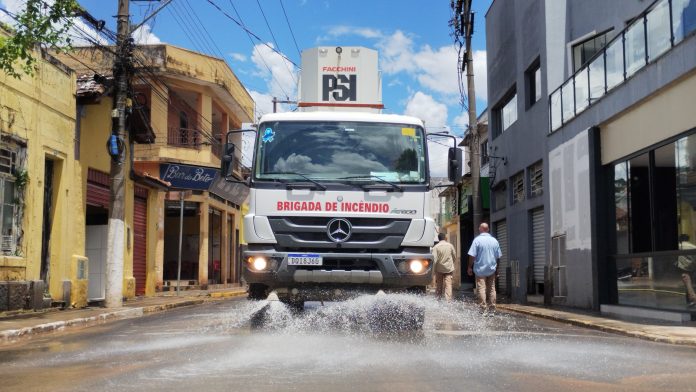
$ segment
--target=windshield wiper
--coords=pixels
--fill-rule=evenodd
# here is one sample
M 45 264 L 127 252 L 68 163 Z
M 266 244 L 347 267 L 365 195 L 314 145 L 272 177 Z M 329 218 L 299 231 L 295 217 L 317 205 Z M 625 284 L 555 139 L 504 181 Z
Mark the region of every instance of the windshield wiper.
M 317 187 L 322 190 L 327 190 L 326 186 L 317 181 L 312 179 L 306 175 L 301 173 L 291 172 L 266 172 L 262 175 L 275 175 L 279 174 L 290 175 L 295 175 L 303 178 L 313 184 Z M 292 186 L 296 184 L 290 183 L 284 179 L 274 179 L 272 180 L 280 181 L 287 184 L 288 186 Z
M 403 192 L 403 188 L 395 183 L 388 181 L 381 177 L 374 175 L 366 175 L 362 176 L 352 176 L 337 178 L 341 180 L 348 179 L 375 179 L 382 183 L 389 185 L 391 188 L 400 192 Z M 365 188 L 364 185 L 363 188 Z

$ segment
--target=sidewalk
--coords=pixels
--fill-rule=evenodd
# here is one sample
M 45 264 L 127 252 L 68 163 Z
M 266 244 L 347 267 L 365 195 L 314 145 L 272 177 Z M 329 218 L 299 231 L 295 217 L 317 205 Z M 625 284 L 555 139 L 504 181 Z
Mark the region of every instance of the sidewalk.
M 584 312 L 580 310 L 551 308 L 531 305 L 505 304 L 499 304 L 497 308 L 503 311 L 519 313 L 535 317 L 549 319 L 574 325 L 656 342 L 696 347 L 696 323 L 677 324 L 648 320 L 622 320 L 603 316 L 589 312 Z
M 131 318 L 184 306 L 196 305 L 231 297 L 246 296 L 246 289 L 242 287 L 220 289 L 207 291 L 201 290 L 182 291 L 179 297 L 175 292 L 159 293 L 155 297 L 137 298 L 124 302 L 123 308 L 108 308 L 96 307 L 81 309 L 68 309 L 64 310 L 54 309 L 38 312 L 28 312 L 0 315 L 0 345 L 7 344 L 32 335 L 55 331 L 62 331 L 70 328 L 91 326 L 104 323 L 111 320 Z

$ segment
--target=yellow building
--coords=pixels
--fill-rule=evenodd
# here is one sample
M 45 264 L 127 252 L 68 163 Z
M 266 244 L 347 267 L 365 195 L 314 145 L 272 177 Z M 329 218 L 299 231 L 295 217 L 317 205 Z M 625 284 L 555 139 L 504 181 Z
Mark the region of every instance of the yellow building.
M 124 296 L 149 295 L 175 287 L 178 273 L 180 215 L 183 196 L 183 234 L 181 262 L 181 279 L 184 286 L 205 288 L 214 285 L 238 284 L 240 276 L 240 262 L 237 252 L 240 238 L 241 208 L 244 199 L 218 177 L 223 140 L 227 130 L 240 128 L 242 123 L 251 121 L 254 102 L 224 60 L 168 45 L 138 46 L 135 51 L 136 69 L 131 88 L 132 109 L 129 118 L 131 136 L 127 156 L 133 160 L 125 163 L 130 174 L 126 182 L 126 236 L 124 268 Z M 79 71 L 78 94 L 79 151 L 82 164 L 87 254 L 90 265 L 90 300 L 102 299 L 105 259 L 105 231 L 108 212 L 108 177 L 110 158 L 106 151 L 106 141 L 111 131 L 111 101 L 109 76 L 112 60 L 107 52 L 93 48 L 83 48 L 72 53 L 73 58 L 67 55 L 60 58 Z M 242 138 L 238 137 L 234 140 L 239 147 Z
M 64 301 L 67 306 L 81 306 L 86 303 L 87 265 L 84 249 L 83 195 L 80 191 L 82 176 L 81 164 L 76 158 L 75 140 L 76 134 L 75 75 L 70 69 L 50 56 L 37 53 L 38 67 L 33 76 L 25 75 L 19 80 L 0 73 L 0 189 L 0 222 L 1 228 L 0 255 L 0 310 L 24 308 L 40 308 L 50 304 L 49 296 L 55 302 Z

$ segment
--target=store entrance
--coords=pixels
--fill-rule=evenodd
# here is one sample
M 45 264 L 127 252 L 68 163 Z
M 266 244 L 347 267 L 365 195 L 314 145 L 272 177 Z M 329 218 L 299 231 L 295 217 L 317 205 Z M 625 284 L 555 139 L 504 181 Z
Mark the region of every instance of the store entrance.
M 195 202 L 185 202 L 183 210 L 183 231 L 181 249 L 181 274 L 182 286 L 198 284 L 198 273 L 200 242 L 200 226 L 199 205 Z M 179 201 L 167 201 L 165 205 L 164 240 L 164 256 L 163 277 L 165 281 L 165 286 L 176 286 L 178 267 L 181 205 Z

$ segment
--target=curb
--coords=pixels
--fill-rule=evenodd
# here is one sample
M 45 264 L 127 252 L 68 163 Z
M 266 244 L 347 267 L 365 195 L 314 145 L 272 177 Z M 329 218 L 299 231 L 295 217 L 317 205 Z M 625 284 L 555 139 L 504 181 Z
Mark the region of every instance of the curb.
M 130 318 L 142 316 L 144 312 L 143 308 L 132 308 L 104 313 L 94 316 L 41 324 L 35 326 L 12 330 L 0 331 L 0 343 L 8 343 L 13 342 L 20 338 L 35 334 L 60 331 L 73 327 L 81 327 L 95 325 L 104 323 L 110 320 Z
M 209 294 L 210 297 L 215 299 L 220 298 L 231 298 L 244 296 L 248 295 L 246 291 L 234 291 L 230 292 L 214 292 Z
M 217 300 L 237 297 L 246 296 L 247 292 L 221 292 L 217 293 L 210 293 L 208 297 L 204 297 L 163 304 L 128 308 L 103 313 L 93 316 L 53 322 L 17 329 L 0 331 L 0 345 L 12 343 L 29 336 L 46 333 L 63 331 L 69 328 L 92 326 L 123 319 L 140 317 L 149 314 L 162 312 L 181 307 L 199 305 Z
M 560 322 L 564 322 L 572 325 L 605 332 L 661 343 L 694 347 L 696 348 L 696 340 L 690 339 L 676 338 L 658 334 L 637 331 L 610 325 L 600 324 L 593 321 L 555 315 L 537 311 L 530 309 L 525 309 L 513 308 L 503 305 L 498 305 L 498 308 L 508 311 L 532 316 Z

